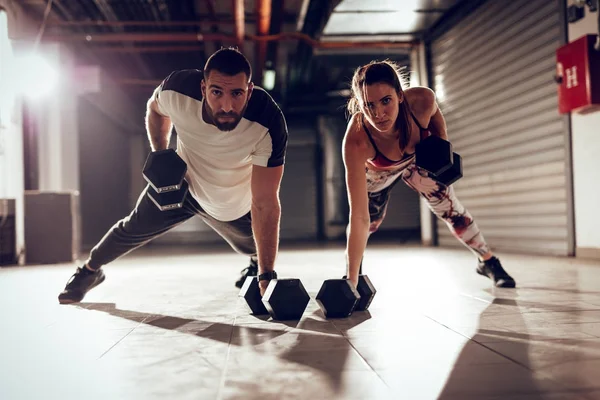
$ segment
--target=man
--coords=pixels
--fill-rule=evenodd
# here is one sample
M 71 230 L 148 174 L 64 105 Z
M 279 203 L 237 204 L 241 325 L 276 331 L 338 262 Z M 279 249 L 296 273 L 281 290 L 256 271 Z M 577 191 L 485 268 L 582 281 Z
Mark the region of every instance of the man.
M 274 265 L 278 249 L 280 214 L 279 191 L 287 145 L 287 126 L 282 112 L 266 91 L 253 85 L 251 81 L 251 68 L 247 59 L 236 49 L 224 48 L 214 53 L 208 60 L 203 70 L 185 70 L 172 72 L 154 92 L 147 104 L 146 127 L 152 151 L 167 149 L 173 125 L 177 131 L 177 152 L 187 165 L 186 181 L 189 185 L 189 193 L 182 208 L 164 211 L 159 210 L 147 195 L 148 187 L 142 192 L 134 209 L 129 215 L 115 224 L 92 250 L 84 266 L 78 268 L 58 297 L 61 304 L 80 302 L 88 291 L 104 281 L 103 266 L 156 238 L 195 215 L 199 216 L 232 246 L 236 252 L 250 256 L 250 264 L 235 285 L 240 288 L 246 277 L 258 275 L 262 294 L 271 279 L 275 278 Z

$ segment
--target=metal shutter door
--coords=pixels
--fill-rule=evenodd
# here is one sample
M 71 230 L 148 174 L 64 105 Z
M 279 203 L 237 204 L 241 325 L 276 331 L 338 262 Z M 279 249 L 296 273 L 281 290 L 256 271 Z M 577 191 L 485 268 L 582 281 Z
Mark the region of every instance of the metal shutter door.
M 318 182 L 317 167 L 317 153 L 316 130 L 313 126 L 290 121 L 288 125 L 289 137 L 283 176 L 280 189 L 280 199 L 282 210 L 280 225 L 280 239 L 285 240 L 316 240 L 318 233 L 318 195 L 317 186 Z
M 572 219 L 570 209 L 571 197 L 568 161 L 568 130 L 557 110 L 558 104 L 554 77 L 556 48 L 560 46 L 560 24 L 558 2 L 543 0 L 492 0 L 485 3 L 431 43 L 431 60 L 433 80 L 439 103 L 447 122 L 449 136 L 455 151 L 463 157 L 464 177 L 454 185 L 458 198 L 474 217 L 487 241 L 493 249 L 527 253 L 562 255 L 572 254 Z M 440 246 L 461 246 L 442 221 L 437 220 L 437 233 Z

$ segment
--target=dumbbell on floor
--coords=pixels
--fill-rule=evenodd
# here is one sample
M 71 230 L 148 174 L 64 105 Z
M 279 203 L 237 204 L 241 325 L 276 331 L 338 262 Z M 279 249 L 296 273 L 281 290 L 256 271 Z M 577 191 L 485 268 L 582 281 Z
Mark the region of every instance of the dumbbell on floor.
M 349 316 L 355 311 L 364 311 L 368 309 L 376 293 L 375 289 L 367 275 L 359 275 L 359 281 L 356 289 L 345 276 L 341 279 L 333 279 L 325 280 L 320 289 L 316 297 L 316 301 L 323 312 L 326 318 L 344 318 Z
M 173 149 L 167 149 L 151 152 L 147 158 L 143 170 L 144 179 L 149 183 L 148 196 L 161 211 L 174 209 L 182 207 L 188 192 L 189 187 L 184 178 L 187 170 L 186 164 Z
M 369 307 L 377 292 L 374 286 L 371 281 L 367 275 L 359 275 L 359 279 L 357 287 L 357 290 L 360 296 L 360 299 L 354 311 L 366 311 Z
M 462 177 L 462 159 L 460 155 L 452 151 L 452 147 L 451 143 L 437 136 L 432 135 L 424 139 L 416 145 L 415 152 L 416 160 L 415 162 L 418 167 L 428 172 L 431 178 L 447 186 L 452 184 Z
M 344 318 L 350 316 L 354 310 L 360 298 L 360 296 L 349 280 L 345 279 L 329 279 L 324 281 L 316 297 L 316 301 L 324 314 L 326 318 Z
M 240 296 L 244 298 L 253 315 L 264 315 L 268 314 L 275 320 L 296 320 L 300 319 L 308 305 L 310 298 L 302 283 L 299 279 L 290 278 L 286 279 L 278 279 L 274 273 L 275 279 L 270 280 L 264 295 L 265 296 L 261 296 L 257 277 L 253 276 L 247 277 L 240 291 Z

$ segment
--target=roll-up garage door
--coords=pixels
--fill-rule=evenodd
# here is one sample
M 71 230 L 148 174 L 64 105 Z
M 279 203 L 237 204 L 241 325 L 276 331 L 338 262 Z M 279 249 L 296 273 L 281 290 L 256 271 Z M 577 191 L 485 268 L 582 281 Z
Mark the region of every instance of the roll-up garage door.
M 454 148 L 463 158 L 464 177 L 454 185 L 457 196 L 474 217 L 486 239 L 493 249 L 529 253 L 567 255 L 572 253 L 572 224 L 570 180 L 568 130 L 557 110 L 558 103 L 554 78 L 556 49 L 560 46 L 560 23 L 558 2 L 545 0 L 489 0 L 430 43 L 433 84 L 441 109 L 447 121 L 448 133 Z M 440 246 L 460 246 L 443 222 L 437 221 L 438 242 Z
M 318 157 L 317 134 L 314 119 L 306 118 L 306 121 L 298 121 L 297 117 L 291 116 L 287 118 L 289 135 L 283 176 L 280 191 L 281 212 L 280 231 L 280 240 L 316 240 L 318 233 L 318 191 L 317 186 L 319 182 L 317 164 Z

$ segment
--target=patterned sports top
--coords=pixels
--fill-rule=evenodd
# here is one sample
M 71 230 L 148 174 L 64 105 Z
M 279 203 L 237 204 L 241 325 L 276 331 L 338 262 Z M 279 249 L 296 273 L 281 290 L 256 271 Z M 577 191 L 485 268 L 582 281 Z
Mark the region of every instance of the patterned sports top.
M 371 159 L 367 160 L 366 168 L 367 180 L 367 188 L 368 192 L 377 192 L 383 190 L 393 183 L 406 168 L 414 161 L 415 157 L 414 153 L 407 153 L 399 160 L 391 160 L 384 155 L 378 148 L 364 121 L 363 122 L 363 127 L 375 151 L 375 156 Z M 412 112 L 411 116 L 418 127 L 420 131 L 420 138 L 423 139 L 430 135 L 430 131 L 422 127 Z M 387 168 L 384 170 L 368 168 L 372 166 L 376 168 Z

